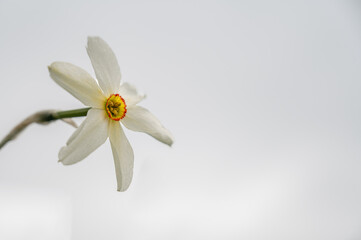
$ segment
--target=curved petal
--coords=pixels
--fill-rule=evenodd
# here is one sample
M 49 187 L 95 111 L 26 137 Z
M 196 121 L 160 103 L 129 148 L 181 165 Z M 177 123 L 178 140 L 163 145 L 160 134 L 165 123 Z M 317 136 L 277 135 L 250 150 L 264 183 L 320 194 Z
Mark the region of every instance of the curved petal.
M 120 86 L 119 93 L 124 99 L 128 107 L 135 105 L 145 98 L 145 95 L 138 92 L 135 87 L 128 83 L 124 83 Z
M 105 142 L 108 136 L 108 118 L 105 114 L 105 110 L 95 109 L 90 109 L 88 112 L 87 117 L 84 121 L 68 140 L 67 145 L 60 150 L 59 155 L 59 161 L 66 165 L 70 165 L 78 162 L 82 160 L 95 150 L 97 148 Z
M 59 85 L 79 100 L 85 105 L 97 108 L 103 108 L 106 100 L 100 88 L 94 79 L 84 70 L 72 64 L 64 62 L 54 62 L 48 67 L 51 78 Z
M 87 51 L 94 69 L 96 76 L 100 86 L 104 92 L 108 96 L 111 94 L 118 92 L 120 84 L 121 75 L 119 65 L 117 61 L 116 57 L 112 50 L 109 46 L 104 40 L 99 37 L 88 37 Z
M 148 134 L 160 141 L 170 146 L 173 144 L 173 138 L 169 130 L 163 127 L 159 120 L 151 113 L 146 109 L 142 107 L 138 106 L 134 106 L 127 109 L 126 116 L 121 120 L 124 125 L 129 129 L 135 131 L 143 132 Z
M 117 182 L 117 191 L 126 191 L 131 183 L 133 174 L 134 158 L 134 154 L 132 148 L 129 143 L 126 137 L 122 128 L 118 122 L 114 121 L 109 121 L 109 137 L 112 149 L 114 159 L 115 167 Z

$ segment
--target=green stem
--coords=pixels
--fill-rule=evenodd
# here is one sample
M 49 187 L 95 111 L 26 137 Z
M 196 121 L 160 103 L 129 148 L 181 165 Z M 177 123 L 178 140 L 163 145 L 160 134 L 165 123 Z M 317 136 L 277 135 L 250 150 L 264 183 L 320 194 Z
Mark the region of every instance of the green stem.
M 56 120 L 60 119 L 69 118 L 69 119 L 65 120 L 64 121 L 76 127 L 76 124 L 71 120 L 69 120 L 70 118 L 77 117 L 81 117 L 86 116 L 90 108 L 81 108 L 83 109 L 78 109 L 65 111 L 61 111 L 57 112 L 53 110 L 49 110 L 41 111 L 35 113 L 31 115 L 21 122 L 10 131 L 0 143 L 0 149 L 8 142 L 13 139 L 28 126 L 33 123 L 37 123 L 42 124 L 50 122 Z
M 80 109 L 77 109 L 65 111 L 62 111 L 56 112 L 52 114 L 52 118 L 51 120 L 61 119 L 64 118 L 81 117 L 86 116 L 88 111 L 91 108 L 84 108 Z

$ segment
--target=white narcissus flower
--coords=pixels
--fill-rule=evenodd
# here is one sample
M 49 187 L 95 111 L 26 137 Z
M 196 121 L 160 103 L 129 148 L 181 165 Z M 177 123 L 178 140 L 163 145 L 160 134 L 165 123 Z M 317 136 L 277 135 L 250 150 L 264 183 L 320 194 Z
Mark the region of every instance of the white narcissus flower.
M 171 134 L 166 128 L 164 128 L 157 118 L 146 109 L 137 105 L 144 97 L 144 95 L 139 94 L 135 88 L 127 83 L 122 83 L 120 69 L 114 53 L 105 41 L 99 37 L 88 37 L 87 51 L 94 69 L 97 81 L 93 78 L 84 70 L 72 64 L 63 62 L 54 62 L 49 67 L 50 76 L 54 81 L 87 106 L 91 107 L 87 114 L 86 118 L 68 140 L 65 147 L 61 148 L 59 155 L 59 161 L 66 165 L 74 164 L 82 160 L 105 142 L 109 136 L 115 164 L 118 191 L 123 191 L 127 190 L 132 180 L 134 155 L 132 148 L 127 139 L 120 124 L 120 122 L 127 128 L 132 130 L 146 133 L 171 147 L 173 140 Z

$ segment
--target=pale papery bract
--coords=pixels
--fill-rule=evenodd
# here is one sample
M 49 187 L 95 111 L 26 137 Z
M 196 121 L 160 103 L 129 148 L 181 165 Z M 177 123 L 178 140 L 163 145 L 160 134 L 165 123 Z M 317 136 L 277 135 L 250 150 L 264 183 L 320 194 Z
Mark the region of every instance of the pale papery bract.
M 127 190 L 132 180 L 134 161 L 134 154 L 131 146 L 122 128 L 121 123 L 127 128 L 131 130 L 147 133 L 156 139 L 170 146 L 172 145 L 173 139 L 171 133 L 165 128 L 155 116 L 146 109 L 137 105 L 145 96 L 138 93 L 135 87 L 127 83 L 122 83 L 121 78 L 120 68 L 114 53 L 107 43 L 99 37 L 88 37 L 87 51 L 94 69 L 97 81 L 89 74 L 84 70 L 72 64 L 64 62 L 54 62 L 49 67 L 50 76 L 53 80 L 85 105 L 91 107 L 87 114 L 87 117 L 71 136 L 64 147 L 59 152 L 59 161 L 66 165 L 70 165 L 81 161 L 106 141 L 109 136 L 114 159 L 117 182 L 117 191 L 123 191 Z M 115 114 L 120 118 L 114 118 Z

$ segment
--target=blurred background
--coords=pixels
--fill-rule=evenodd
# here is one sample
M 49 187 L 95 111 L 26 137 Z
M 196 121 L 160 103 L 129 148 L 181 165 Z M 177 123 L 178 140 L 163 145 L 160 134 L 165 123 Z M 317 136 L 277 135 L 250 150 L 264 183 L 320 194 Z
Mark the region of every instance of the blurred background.
M 0 0 L 0 79 L 1 139 L 17 123 L 36 111 L 46 109 L 73 109 L 83 107 L 81 103 L 53 82 L 46 67 L 54 61 L 66 61 L 79 66 L 94 74 L 85 49 L 87 36 L 100 36 L 109 43 L 118 58 L 124 81 L 131 83 L 148 95 L 141 105 L 151 110 L 174 135 L 176 143 L 170 148 L 145 134 L 125 131 L 135 152 L 135 169 L 133 181 L 128 191 L 117 193 L 113 158 L 108 141 L 83 161 L 73 166 L 67 166 L 57 163 L 57 153 L 75 129 L 61 121 L 45 126 L 34 125 L 25 130 L 16 141 L 11 142 L 0 151 L 0 239 L 74 240 L 121 239 L 252 239 L 361 240 L 361 94 L 361 4 L 357 1 L 116 1 L 20 1 Z

